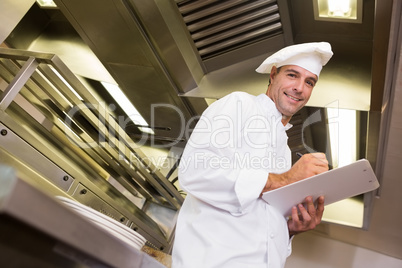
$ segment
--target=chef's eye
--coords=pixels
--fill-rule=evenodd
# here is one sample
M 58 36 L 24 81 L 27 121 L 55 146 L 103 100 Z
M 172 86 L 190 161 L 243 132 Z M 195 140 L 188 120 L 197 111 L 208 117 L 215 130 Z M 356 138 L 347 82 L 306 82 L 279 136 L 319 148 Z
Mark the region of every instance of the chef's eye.
M 307 81 L 307 84 L 311 86 L 312 87 L 316 86 L 315 85 L 315 82 L 313 81 Z

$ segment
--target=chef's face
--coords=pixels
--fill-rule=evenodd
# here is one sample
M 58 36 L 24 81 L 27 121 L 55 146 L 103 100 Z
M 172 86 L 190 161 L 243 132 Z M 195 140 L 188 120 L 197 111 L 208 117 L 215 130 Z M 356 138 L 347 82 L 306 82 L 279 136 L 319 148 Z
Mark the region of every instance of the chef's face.
M 294 65 L 285 65 L 278 70 L 275 66 L 272 68 L 270 76 L 271 80 L 271 84 L 269 86 L 266 94 L 273 100 L 277 108 L 283 114 L 282 122 L 285 124 L 289 122 L 290 118 L 306 104 L 310 97 L 313 89 L 318 79 L 318 77 L 314 74 L 301 67 Z

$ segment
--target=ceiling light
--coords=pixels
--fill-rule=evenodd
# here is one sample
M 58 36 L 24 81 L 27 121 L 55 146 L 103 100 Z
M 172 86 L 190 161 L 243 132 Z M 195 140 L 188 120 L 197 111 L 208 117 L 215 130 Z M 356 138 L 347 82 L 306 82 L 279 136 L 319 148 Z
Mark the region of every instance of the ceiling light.
M 328 124 L 331 149 L 332 164 L 334 168 L 341 167 L 352 163 L 357 160 L 357 126 L 356 111 L 352 110 L 333 108 L 327 108 Z
M 315 20 L 330 21 L 344 22 L 357 23 L 362 23 L 362 4 L 363 6 L 362 0 L 313 0 L 314 14 Z
M 326 108 L 328 123 L 329 136 L 331 149 L 331 155 L 333 168 L 345 166 L 354 162 L 357 160 L 357 111 L 353 110 L 334 108 Z M 348 198 L 329 205 L 325 207 L 324 214 L 322 219 L 324 222 L 328 222 L 361 228 L 364 226 L 364 208 L 365 206 L 364 199 L 356 197 L 352 198 Z
M 36 0 L 37 4 L 38 3 L 40 7 L 45 8 L 57 8 L 57 6 L 54 2 L 53 0 Z
M 125 95 L 117 85 L 112 84 L 104 82 L 101 82 L 102 84 L 105 88 L 127 115 L 136 125 L 142 126 L 144 127 L 138 127 L 139 130 L 145 133 L 154 134 L 154 132 L 151 128 L 147 127 L 149 125 L 146 121 L 140 114 L 137 109 L 136 109 Z

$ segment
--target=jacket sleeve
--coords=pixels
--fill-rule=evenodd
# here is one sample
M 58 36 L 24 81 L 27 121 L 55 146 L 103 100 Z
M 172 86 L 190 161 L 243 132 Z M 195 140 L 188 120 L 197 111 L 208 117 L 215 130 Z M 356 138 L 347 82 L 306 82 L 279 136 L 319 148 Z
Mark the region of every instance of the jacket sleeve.
M 268 177 L 269 171 L 264 165 L 267 148 L 267 132 L 270 128 L 263 126 L 270 122 L 264 122 L 264 118 L 258 116 L 258 112 L 250 96 L 238 93 L 229 95 L 212 104 L 203 114 L 190 137 L 182 156 L 179 169 L 179 180 L 181 188 L 202 201 L 220 209 L 225 210 L 234 215 L 240 215 L 246 213 L 249 206 L 259 197 Z

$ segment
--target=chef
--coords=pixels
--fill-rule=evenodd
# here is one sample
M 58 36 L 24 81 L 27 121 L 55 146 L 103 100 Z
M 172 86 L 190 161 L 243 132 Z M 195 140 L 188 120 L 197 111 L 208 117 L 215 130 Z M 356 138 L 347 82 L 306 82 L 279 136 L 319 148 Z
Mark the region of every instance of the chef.
M 291 152 L 287 144 L 287 131 L 291 126 L 289 122 L 292 116 L 306 104 L 317 82 L 322 68 L 329 60 L 333 54 L 329 42 L 299 44 L 283 48 L 266 59 L 255 71 L 269 75 L 269 84 L 266 93 L 255 96 L 242 92 L 234 92 L 211 104 L 205 111 L 196 126 L 184 150 L 179 169 L 179 180 L 181 188 L 187 192 L 187 196 L 179 213 L 173 250 L 173 268 L 275 268 L 284 267 L 286 259 L 291 253 L 291 242 L 295 234 L 314 229 L 321 221 L 324 208 L 324 197 L 319 197 L 315 206 L 311 197 L 306 197 L 304 205 L 300 204 L 292 208 L 292 215 L 288 218 L 284 217 L 274 208 L 260 198 L 263 193 L 329 170 L 325 154 L 320 153 L 304 154 L 292 167 L 291 162 Z

